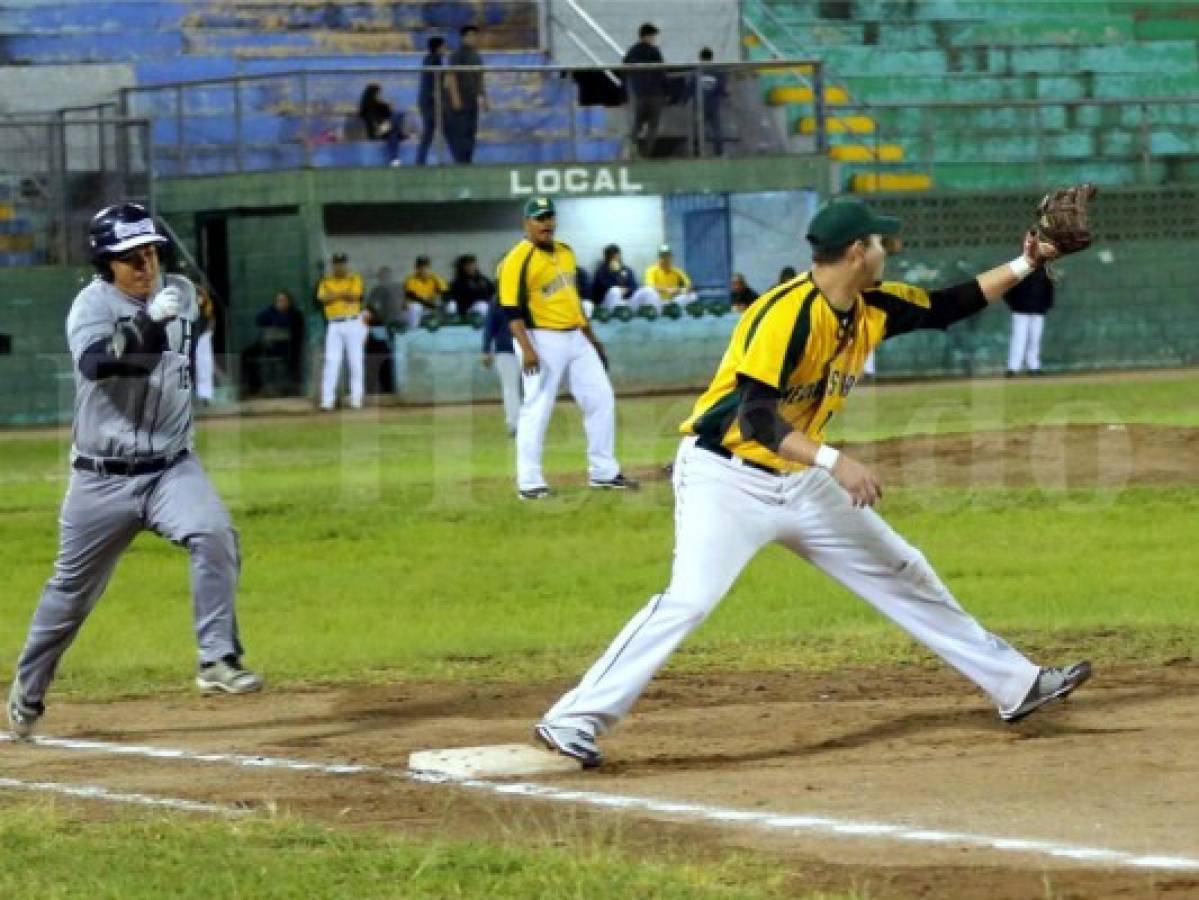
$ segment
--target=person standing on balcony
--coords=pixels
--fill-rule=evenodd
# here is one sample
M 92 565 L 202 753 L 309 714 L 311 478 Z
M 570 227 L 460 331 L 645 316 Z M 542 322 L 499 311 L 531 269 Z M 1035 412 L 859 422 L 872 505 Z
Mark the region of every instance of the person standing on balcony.
M 468 164 L 473 161 L 480 110 L 488 110 L 483 73 L 479 72 L 449 72 L 445 77 L 445 102 L 443 108 L 445 136 L 455 163 Z M 473 25 L 465 25 L 460 31 L 461 45 L 448 59 L 449 66 L 463 66 L 482 67 L 484 63 L 477 49 L 479 29 Z
M 721 115 L 721 107 L 724 99 L 728 96 L 727 77 L 723 71 L 700 67 L 699 73 L 699 87 L 698 96 L 702 98 L 702 117 L 704 133 L 704 142 L 706 153 L 718 156 L 723 156 L 723 133 Z M 715 57 L 710 47 L 703 47 L 699 54 L 700 63 L 711 63 Z M 697 154 L 699 150 L 699 143 L 697 139 Z
M 633 99 L 633 116 L 631 136 L 640 157 L 652 157 L 657 139 L 662 109 L 666 102 L 666 75 L 661 69 L 651 71 L 626 73 L 627 83 Z M 659 29 L 649 21 L 639 28 L 639 40 L 628 51 L 623 60 L 624 65 L 629 66 L 664 63 L 663 55 L 657 45 Z
M 434 137 L 437 123 L 436 92 L 441 75 L 430 70 L 436 67 L 442 66 L 446 50 L 446 43 L 443 37 L 430 37 L 427 44 L 427 53 L 422 62 L 423 71 L 420 78 L 419 93 L 419 107 L 422 120 L 422 129 L 416 159 L 417 165 L 423 166 L 427 164 L 428 153 Z

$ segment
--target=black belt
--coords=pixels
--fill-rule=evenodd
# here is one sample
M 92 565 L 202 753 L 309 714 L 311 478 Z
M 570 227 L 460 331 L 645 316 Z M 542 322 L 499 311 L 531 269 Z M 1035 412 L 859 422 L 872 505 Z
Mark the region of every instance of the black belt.
M 328 321 L 331 323 L 336 323 L 350 321 L 356 321 L 361 317 L 357 316 L 345 316 L 343 317 L 330 318 Z
M 723 458 L 727 460 L 735 460 L 745 466 L 771 475 L 778 476 L 785 474 L 779 470 L 769 466 L 749 460 L 734 454 L 722 445 L 697 440 L 696 446 Z
M 94 458 L 82 456 L 76 457 L 73 463 L 73 469 L 104 475 L 134 476 L 159 472 L 171 467 L 184 458 L 188 454 L 186 450 L 173 457 L 151 457 L 130 459 L 124 458 Z

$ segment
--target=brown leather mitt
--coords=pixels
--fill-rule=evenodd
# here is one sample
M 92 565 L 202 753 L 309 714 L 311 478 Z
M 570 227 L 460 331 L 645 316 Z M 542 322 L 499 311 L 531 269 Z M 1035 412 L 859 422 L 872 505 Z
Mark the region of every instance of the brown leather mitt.
M 1093 240 L 1088 217 L 1088 204 L 1098 190 L 1093 184 L 1085 183 L 1081 185 L 1058 189 L 1047 195 L 1041 200 L 1037 208 L 1035 230 L 1038 242 L 1051 244 L 1062 256 L 1085 250 Z

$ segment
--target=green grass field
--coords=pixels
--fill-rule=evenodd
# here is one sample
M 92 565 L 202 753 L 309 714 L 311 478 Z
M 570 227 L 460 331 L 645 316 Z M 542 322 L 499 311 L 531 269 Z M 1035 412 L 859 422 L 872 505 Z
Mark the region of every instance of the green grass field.
M 563 405 L 551 425 L 546 469 L 561 491 L 552 502 L 524 506 L 513 497 L 511 451 L 497 407 L 376 412 L 360 416 L 222 420 L 202 424 L 198 448 L 240 528 L 244 561 L 239 613 L 251 664 L 265 671 L 274 690 L 300 684 L 418 679 L 540 679 L 578 675 L 631 614 L 667 580 L 672 542 L 671 492 L 665 479 L 649 481 L 638 495 L 595 494 L 583 484 L 583 437 L 577 411 Z M 880 511 L 924 552 L 959 598 L 991 628 L 1034 650 L 1100 655 L 1105 661 L 1165 659 L 1199 649 L 1194 540 L 1199 534 L 1199 487 L 1167 485 L 1110 491 L 979 488 L 889 491 Z M 600 849 L 582 864 L 545 848 L 416 844 L 376 833 L 334 834 L 297 823 L 206 823 L 177 819 L 75 828 L 59 813 L 16 805 L 0 831 L 8 875 L 0 874 L 0 895 L 12 892 L 12 873 L 45 858 L 47 875 L 32 893 L 47 896 L 157 896 L 153 885 L 171 885 L 204 854 L 227 861 L 221 893 L 233 896 L 299 896 L 302 884 L 320 885 L 314 896 L 777 896 L 777 883 L 746 890 L 743 864 L 630 863 Z M 724 603 L 670 664 L 678 669 L 826 669 L 931 660 L 864 604 L 780 548 L 769 548 L 748 568 Z M 1077 422 L 1199 426 L 1199 373 L 1151 376 L 896 386 L 861 390 L 835 429 L 834 440 L 871 440 L 901 435 Z M 193 659 L 186 559 L 181 551 L 148 534 L 138 539 L 66 661 L 51 696 L 101 697 L 189 690 Z M 57 511 L 66 479 L 66 435 L 0 433 L 0 565 L 4 572 L 0 658 L 13 661 L 57 545 Z M 622 400 L 617 446 L 626 468 L 658 467 L 670 458 L 692 398 Z M 135 848 L 152 833 L 163 849 L 161 866 L 139 869 Z M 387 883 L 414 878 L 412 892 L 388 894 Z M 108 869 L 71 865 L 79 858 L 112 860 Z M 287 866 L 299 846 L 313 868 Z M 267 883 L 297 888 L 269 894 Z
M 576 411 L 564 405 L 552 425 L 546 468 L 562 487 L 553 502 L 524 506 L 512 496 L 510 453 L 495 407 L 386 412 L 364 418 L 297 418 L 218 421 L 201 428 L 200 452 L 232 510 L 242 537 L 244 561 L 240 613 L 250 661 L 268 673 L 273 684 L 418 678 L 541 678 L 577 674 L 635 609 L 666 583 L 672 542 L 671 493 L 666 480 L 652 481 L 637 495 L 598 495 L 582 486 L 582 434 Z M 1186 535 L 1194 535 L 1199 489 L 1177 486 L 1051 493 L 1035 489 L 890 490 L 881 509 L 900 532 L 924 551 L 959 598 L 993 628 L 1039 644 L 1100 642 L 1104 653 L 1132 658 L 1173 653 L 1196 636 L 1195 571 L 1184 567 Z M 861 602 L 780 548 L 768 548 L 746 571 L 725 602 L 673 663 L 688 668 L 865 665 L 924 656 Z M 857 440 L 938 430 L 1007 427 L 1060 421 L 1199 424 L 1199 376 L 1182 374 L 1151 379 L 919 385 L 864 391 L 836 437 Z M 177 548 L 144 534 L 125 557 L 109 590 L 64 664 L 56 690 L 90 696 L 186 689 L 192 658 L 186 559 Z M 65 437 L 9 435 L 0 444 L 5 461 L 0 508 L 0 564 L 6 573 L 0 658 L 13 659 L 56 548 L 57 511 L 65 481 Z M 656 398 L 622 401 L 619 452 L 628 467 L 658 466 L 670 458 L 689 398 Z

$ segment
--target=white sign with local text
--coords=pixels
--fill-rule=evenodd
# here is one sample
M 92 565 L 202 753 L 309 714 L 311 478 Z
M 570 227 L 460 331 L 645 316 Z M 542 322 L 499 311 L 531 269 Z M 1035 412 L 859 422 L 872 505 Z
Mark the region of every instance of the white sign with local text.
M 532 182 L 525 181 L 521 170 L 510 171 L 510 191 L 513 196 L 567 194 L 625 193 L 639 193 L 643 191 L 643 185 L 630 180 L 628 169 L 624 167 L 614 169 L 603 167 L 594 170 L 578 167 L 561 169 L 552 168 L 535 170 Z

